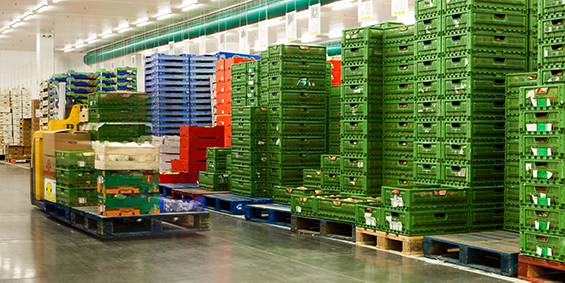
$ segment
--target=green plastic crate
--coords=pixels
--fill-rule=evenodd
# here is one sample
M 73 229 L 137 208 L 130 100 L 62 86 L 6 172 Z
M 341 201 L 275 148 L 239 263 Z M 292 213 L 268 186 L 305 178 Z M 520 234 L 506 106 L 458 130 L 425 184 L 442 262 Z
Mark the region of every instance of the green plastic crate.
M 523 56 L 497 55 L 493 55 L 475 54 L 471 51 L 461 55 L 457 53 L 444 57 L 444 67 L 443 72 L 447 75 L 474 72 L 496 72 L 500 73 L 507 72 L 527 72 L 528 63 L 527 58 Z
M 559 209 L 552 209 L 535 207 L 531 207 L 521 206 L 520 218 L 521 226 L 523 230 L 527 230 L 539 232 L 549 234 L 554 234 L 563 235 L 564 229 L 562 226 L 565 219 L 565 215 L 563 211 Z
M 565 250 L 565 244 L 564 237 L 560 235 L 551 235 L 540 232 L 526 231 L 521 231 L 520 240 L 520 253 L 525 255 L 562 262 L 565 261 L 565 253 L 562 251 Z
M 383 116 L 400 117 L 414 117 L 415 104 L 413 101 L 405 100 L 385 100 L 383 104 Z
M 232 163 L 237 163 L 241 162 L 242 163 L 259 165 L 261 164 L 265 164 L 267 161 L 268 154 L 265 152 L 259 152 L 253 151 L 246 149 L 237 149 L 233 148 L 231 153 L 232 157 Z
M 341 157 L 342 156 L 338 155 L 326 154 L 328 155 L 322 155 L 321 158 L 321 167 L 324 171 L 329 169 L 330 170 L 339 170 L 341 166 Z
M 279 179 L 283 180 L 294 179 L 301 179 L 300 183 L 304 182 L 302 181 L 304 173 L 304 167 L 300 166 L 293 166 L 281 165 L 276 167 L 272 166 L 268 167 L 267 174 L 269 180 L 272 179 Z
M 339 188 L 340 186 L 341 174 L 339 169 L 335 169 L 329 170 L 323 169 L 322 174 L 322 187 L 335 187 Z
M 272 197 L 272 193 L 269 188 L 268 184 L 266 180 L 253 180 L 249 178 L 232 177 L 231 183 L 232 189 L 231 188 L 232 193 L 245 196 L 254 197 Z
M 266 135 L 268 132 L 268 128 L 271 122 L 263 121 L 253 121 L 238 119 L 233 119 L 231 125 L 232 123 L 232 135 Z
M 200 186 L 204 188 L 219 191 L 224 191 L 228 189 L 228 174 L 226 173 L 209 172 L 205 171 L 199 171 L 199 177 L 198 181 Z
M 414 142 L 414 158 L 417 160 L 442 160 L 442 142 L 435 140 L 420 140 Z
M 528 15 L 522 11 L 518 10 L 481 6 L 468 6 L 467 8 L 455 9 L 449 11 L 443 15 L 443 28 L 445 32 L 450 32 L 470 28 L 486 28 L 491 29 L 495 28 L 499 30 L 509 30 L 519 32 L 528 32 Z
M 539 75 L 539 77 L 533 77 L 531 80 L 535 80 L 537 78 L 537 79 L 536 83 L 526 85 L 529 86 L 535 86 L 539 84 L 547 85 L 558 84 L 564 80 L 565 80 L 565 67 L 553 67 L 551 68 L 540 68 L 539 72 L 534 74 Z
M 441 180 L 441 171 L 442 167 L 440 161 L 424 160 L 414 162 L 413 168 L 413 172 L 414 178 L 418 183 L 423 184 L 428 184 L 432 185 L 439 184 Z
M 379 155 L 382 150 L 383 144 L 382 140 L 380 136 L 370 136 L 366 137 L 362 136 L 341 136 L 341 145 L 342 155 L 351 154 L 355 156 Z
M 98 141 L 122 142 L 131 141 L 135 141 L 141 136 L 143 136 L 151 132 L 150 127 L 146 125 L 129 125 L 119 124 L 115 125 L 109 124 L 103 124 L 95 131 L 90 131 L 93 140 Z
M 507 137 L 506 142 L 506 144 L 504 148 L 504 155 L 506 159 L 519 160 L 520 156 L 520 140 L 518 139 L 512 139 Z
M 439 13 L 442 12 L 443 6 L 443 1 L 439 0 L 417 0 L 415 1 L 416 9 L 415 7 L 416 17 L 420 17 L 429 14 Z
M 446 96 L 463 96 L 491 98 L 502 98 L 505 94 L 505 77 L 502 75 L 476 74 L 469 74 L 471 75 L 463 76 L 449 77 L 444 80 L 442 88 Z
M 275 105 L 280 105 L 297 104 L 305 106 L 308 105 L 325 105 L 327 101 L 327 92 L 323 91 L 273 91 L 271 92 L 262 93 L 261 97 L 264 104 Z
M 88 109 L 88 122 L 91 123 L 122 122 L 145 122 L 146 116 L 146 110 L 145 106 L 135 107 L 129 106 L 127 107 L 107 108 L 103 108 L 93 107 Z
M 289 136 L 287 137 L 269 137 L 267 143 L 269 150 L 297 150 L 320 151 L 325 151 L 326 143 L 327 139 L 323 136 L 316 136 L 312 137 L 302 136 Z
M 379 230 L 383 230 L 386 228 L 382 226 L 382 219 L 384 218 L 383 214 L 384 212 L 382 206 L 377 204 L 375 205 L 370 205 L 356 204 L 355 222 L 356 226 Z
M 383 27 L 384 29 L 383 39 L 386 44 L 394 42 L 403 41 L 410 41 L 414 39 L 415 35 L 416 25 L 405 25 L 398 23 L 388 23 L 391 24 L 389 27 Z
M 383 186 L 381 195 L 383 200 L 383 204 L 388 209 L 406 211 L 426 211 L 435 210 L 458 209 L 465 209 L 469 204 L 469 199 L 470 189 L 466 188 L 442 188 L 435 186 L 404 187 L 399 187 Z
M 159 175 L 158 171 L 97 171 L 98 178 L 99 192 L 104 191 L 111 191 L 116 192 L 124 190 L 131 193 L 150 193 L 159 192 Z
M 410 137 L 414 137 L 414 131 L 415 123 L 413 118 L 398 119 L 389 118 L 385 118 L 383 122 L 383 136 L 397 136 Z
M 283 121 L 268 121 L 268 131 L 269 135 L 290 135 L 315 136 L 324 135 L 327 125 L 325 122 L 317 121 Z
M 386 81 L 412 80 L 415 75 L 416 65 L 411 61 L 404 62 L 393 62 L 395 63 L 388 62 L 384 64 L 384 70 L 383 79 Z
M 87 188 L 81 187 L 68 187 L 58 183 L 56 186 L 56 193 L 57 203 L 64 205 L 73 207 L 80 206 L 96 206 L 98 203 L 98 196 L 96 188 L 88 187 Z
M 504 137 L 505 133 L 505 125 L 504 120 L 498 119 L 498 120 L 492 117 L 488 117 L 486 120 L 481 120 L 452 119 L 441 122 L 442 126 L 441 131 L 445 139 L 458 139 L 465 138 L 463 139 L 480 138 L 493 138 Z
M 67 151 L 56 151 L 56 166 L 59 168 L 74 168 L 81 169 L 79 168 L 88 169 L 94 169 L 95 155 L 93 150 L 69 150 Z
M 338 197 L 329 197 L 323 197 L 318 200 L 318 216 L 321 217 L 341 221 L 351 222 L 355 222 L 356 218 L 356 205 L 379 205 L 381 202 L 381 200 L 376 198 L 370 197 L 344 196 Z
M 346 99 L 342 99 L 341 108 L 341 115 L 346 117 L 351 116 L 373 116 L 382 114 L 383 106 L 382 101 L 379 99 L 352 98 L 351 98 Z
M 381 156 L 357 157 L 347 157 L 345 156 L 340 158 L 341 160 L 341 168 L 340 168 L 342 172 L 356 172 L 361 175 L 369 175 L 373 172 L 377 171 L 381 171 L 383 167 L 383 160 Z
M 382 185 L 382 174 L 379 172 L 374 172 L 367 176 L 361 176 L 356 173 L 344 172 L 341 174 L 341 178 L 340 191 L 343 193 L 363 195 L 380 195 L 381 191 L 380 188 Z
M 441 164 L 441 176 L 440 180 L 443 180 L 445 184 L 459 184 L 463 185 L 485 183 L 501 183 L 504 179 L 504 166 L 502 161 L 500 164 L 489 164 L 496 162 L 491 162 L 487 164 Z
M 540 132 L 544 132 L 541 134 L 546 134 L 554 132 L 556 133 L 561 131 L 565 126 L 565 111 L 557 110 L 523 110 L 520 116 L 520 126 L 522 130 L 530 134 Z
M 412 155 L 414 150 L 414 145 L 415 143 L 413 138 L 403 137 L 405 138 L 400 137 L 396 138 L 383 138 L 383 155 L 388 156 L 401 156 Z
M 541 209 L 560 209 L 565 206 L 565 192 L 560 184 L 547 184 L 525 183 L 521 183 L 520 186 L 520 202 L 525 205 L 530 206 L 534 208 Z
M 393 61 L 406 60 L 410 60 L 414 58 L 415 54 L 415 45 L 413 41 L 409 41 L 405 42 L 399 42 L 389 43 L 385 44 L 383 48 L 383 56 L 384 60 L 389 62 Z
M 244 148 L 250 150 L 263 151 L 267 151 L 267 146 L 269 139 L 266 137 L 246 135 L 238 135 L 232 133 L 231 141 L 231 145 L 235 148 Z
M 278 164 L 279 165 L 291 165 L 295 164 L 299 165 L 305 165 L 309 164 L 311 165 L 315 165 L 320 163 L 321 153 L 317 152 L 311 153 L 313 152 L 294 151 L 290 152 L 286 151 L 269 151 L 267 155 L 268 155 L 268 163 L 274 165 Z
M 369 45 L 380 44 L 383 39 L 383 31 L 380 27 L 372 26 L 367 26 L 369 27 L 355 28 L 351 29 L 343 30 L 342 43 L 344 45 L 349 45 L 353 44 L 360 45 Z
M 529 73 L 511 73 L 506 75 L 506 93 L 514 92 L 518 94 L 520 87 L 529 86 L 534 86 L 538 84 L 538 72 L 531 72 Z M 540 73 L 543 74 L 539 79 L 543 82 L 543 77 L 545 76 L 545 72 L 541 69 Z M 547 75 L 551 77 L 552 73 L 550 70 L 547 70 Z
M 526 158 L 561 158 L 565 153 L 565 137 L 560 134 L 556 135 L 526 135 L 520 136 L 520 143 L 519 154 Z
M 228 168 L 227 164 L 226 159 L 222 160 L 217 160 L 215 159 L 209 160 L 209 158 L 206 162 L 206 171 L 211 172 L 224 172 L 229 169 Z M 231 166 L 230 169 L 231 171 Z
M 415 47 L 414 54 L 417 58 L 422 57 L 437 56 L 443 53 L 442 45 L 442 37 L 436 36 L 431 36 L 427 37 L 418 38 L 415 42 Z
M 261 88 L 267 88 L 270 90 L 278 89 L 285 90 L 293 90 L 297 89 L 302 90 L 320 90 L 324 91 L 326 88 L 326 83 L 327 79 L 325 75 L 321 75 L 305 74 L 302 75 L 298 74 L 289 74 L 282 76 L 273 76 L 263 79 L 261 83 Z
M 504 167 L 505 173 L 504 180 L 507 182 L 519 182 L 521 181 L 521 177 L 520 164 L 519 162 L 507 160 L 505 163 L 505 169 Z
M 553 160 L 522 159 L 520 161 L 520 175 L 521 179 L 530 182 L 534 181 L 555 182 L 560 182 L 560 180 L 564 178 L 565 174 L 564 161 L 559 159 Z
M 291 210 L 292 214 L 309 216 L 316 217 L 318 216 L 319 202 L 320 197 L 326 194 L 308 194 L 304 195 L 296 194 L 291 194 Z
M 383 72 L 383 65 L 378 61 L 347 61 L 342 64 L 341 76 L 342 76 L 344 80 L 355 80 L 360 79 L 377 80 L 382 80 Z
M 294 60 L 269 60 L 269 74 L 271 75 L 278 74 L 282 75 L 287 74 L 297 73 L 306 74 L 324 74 L 326 71 L 326 64 L 324 61 L 316 60 L 309 60 L 305 58 L 304 59 Z
M 505 128 L 506 136 L 511 137 L 516 137 L 520 135 L 521 129 L 520 123 L 518 114 L 513 116 L 507 116 L 506 119 L 505 124 Z
M 88 103 L 89 107 L 114 107 L 133 106 L 137 106 L 144 107 L 145 103 L 145 93 L 118 92 L 96 92 L 88 95 Z
M 417 81 L 415 83 L 416 87 L 415 92 L 415 96 L 418 98 L 423 98 L 432 97 L 434 98 L 441 97 L 445 94 L 442 91 L 442 85 L 443 79 L 436 77 L 430 77 L 428 78 L 417 78 Z
M 487 207 L 494 203 L 504 203 L 505 195 L 505 187 L 502 185 L 498 186 L 484 186 L 486 187 L 475 186 L 471 188 L 468 188 L 469 196 L 469 202 L 473 208 Z
M 512 9 L 528 9 L 529 7 L 528 2 L 537 2 L 537 0 L 506 0 L 502 1 L 494 0 L 451 0 L 443 4 L 445 5 L 442 8 L 448 11 L 454 9 L 458 9 L 463 8 L 469 5 L 475 5 L 488 6 L 497 9 L 503 8 Z
M 416 211 L 404 212 L 386 208 L 384 211 L 384 226 L 388 231 L 409 236 L 418 236 L 444 234 L 455 233 L 463 233 L 467 230 L 469 219 L 467 209 L 451 210 Z
M 231 148 L 213 147 L 208 147 L 206 150 L 206 156 L 207 160 L 215 159 L 218 160 L 225 160 L 231 153 Z
M 303 172 L 303 176 L 304 184 L 321 186 L 322 174 L 322 173 L 321 169 L 304 169 Z
M 268 180 L 268 169 L 267 164 L 256 165 L 252 164 L 247 164 L 238 162 L 233 164 L 230 167 L 230 171 L 233 176 L 245 178 L 249 178 L 253 180 Z
M 326 118 L 326 108 L 322 106 L 308 106 L 310 107 L 294 106 L 289 105 L 287 106 L 270 106 L 268 109 L 268 115 L 269 119 L 283 120 L 296 119 L 305 121 L 316 120 L 321 120 Z
M 372 135 L 375 133 L 380 133 L 382 130 L 382 119 L 369 120 L 357 119 L 353 119 L 349 117 L 345 117 L 341 122 L 341 134 L 345 136 L 354 135 Z
M 565 35 L 565 29 L 564 22 L 565 18 L 561 15 L 557 14 L 549 18 L 543 19 L 539 22 L 541 25 L 539 36 L 539 41 L 561 40 Z
M 521 229 L 520 224 L 519 217 L 520 219 L 520 208 L 513 207 L 509 206 L 505 206 L 504 225 L 504 230 L 509 231 L 516 232 L 520 232 Z
M 420 139 L 435 139 L 442 136 L 443 133 L 442 128 L 442 121 L 437 119 L 429 118 L 427 119 L 418 119 L 415 123 L 415 127 L 414 134 L 415 138 Z
M 411 187 L 415 186 L 413 175 L 399 176 L 388 176 L 384 175 L 382 181 L 382 185 L 384 186 L 405 187 Z
M 342 60 L 346 62 L 346 63 L 357 60 L 378 60 L 378 61 L 382 60 L 383 54 L 383 47 L 375 45 L 373 46 L 367 45 L 363 45 L 351 46 L 347 45 L 343 46 L 342 44 Z
M 303 58 L 319 59 L 325 61 L 326 57 L 326 47 L 322 46 L 296 45 L 277 45 L 269 47 L 269 59 L 280 58 L 294 58 L 305 59 Z
M 495 208 L 477 208 L 469 210 L 469 232 L 480 231 L 490 231 L 495 230 L 502 229 L 504 224 L 504 206 L 501 202 L 501 204 L 495 204 L 501 207 Z
M 488 160 L 497 160 L 505 158 L 505 139 L 498 139 L 500 140 L 480 141 L 450 140 L 447 140 L 442 143 L 442 159 L 449 160 L 455 160 L 463 162 L 481 161 Z
M 443 49 L 445 53 L 458 52 L 464 52 L 468 50 L 480 51 L 484 51 L 488 53 L 505 54 L 517 54 L 515 53 L 525 54 L 528 50 L 528 36 L 524 33 L 509 33 L 502 30 L 498 31 L 478 29 L 468 29 L 444 35 Z
M 76 169 L 60 168 L 56 168 L 56 178 L 57 184 L 70 188 L 79 187 L 86 188 L 97 187 L 97 175 L 95 170 L 91 169 Z
M 414 158 L 410 156 L 405 157 L 389 156 L 385 156 L 383 159 L 383 173 L 387 175 L 399 175 L 412 174 L 414 169 Z
M 439 119 L 442 115 L 442 100 L 435 98 L 419 98 L 415 103 L 415 108 L 413 114 L 416 119 Z
M 382 96 L 383 90 L 383 86 L 381 82 L 366 82 L 363 80 L 355 80 L 351 81 L 344 81 L 342 84 L 342 92 L 343 98 L 351 98 L 372 97 L 377 97 Z
M 415 75 L 418 77 L 428 77 L 441 76 L 443 73 L 443 58 L 436 56 L 432 56 L 428 57 L 419 57 L 415 62 Z
M 383 96 L 385 99 L 414 99 L 414 89 L 415 85 L 413 81 L 409 80 L 408 81 L 394 82 L 388 82 L 384 84 L 383 92 Z
M 160 198 L 158 193 L 145 194 L 141 193 L 120 193 L 116 194 L 98 194 L 98 200 L 99 212 L 106 216 L 113 215 L 135 215 L 158 214 L 160 210 Z
M 273 193 L 274 203 L 278 203 L 291 205 L 291 199 L 293 195 L 300 196 L 310 195 L 317 194 L 322 194 L 321 189 L 316 188 L 302 187 L 275 186 Z
M 421 16 L 416 19 L 415 30 L 415 36 L 426 36 L 432 34 L 437 34 L 443 31 L 443 26 L 442 15 L 438 13 L 433 14 L 429 14 Z
M 561 41 L 557 41 L 546 43 L 539 44 L 538 64 L 542 65 L 549 65 L 553 64 L 558 65 L 565 63 L 565 42 L 560 40 Z
M 540 85 L 542 86 L 524 87 L 520 88 L 519 95 L 519 105 L 524 108 L 527 107 L 531 109 L 538 108 L 542 109 L 553 106 L 562 107 L 565 100 L 565 85 Z

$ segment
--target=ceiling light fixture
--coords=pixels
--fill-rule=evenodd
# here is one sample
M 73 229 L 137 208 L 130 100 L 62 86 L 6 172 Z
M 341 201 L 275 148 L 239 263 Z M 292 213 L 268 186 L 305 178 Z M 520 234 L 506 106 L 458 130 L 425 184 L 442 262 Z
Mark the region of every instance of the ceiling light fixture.
M 5 34 L 6 34 L 10 32 L 12 30 L 10 28 L 6 28 L 0 33 Z
M 53 0 L 53 3 L 57 3 L 61 1 L 62 0 Z
M 37 13 L 41 13 L 46 10 L 49 9 L 49 6 L 45 4 L 43 5 L 37 9 Z
M 172 15 L 169 11 L 169 13 L 158 16 L 157 19 L 158 20 L 160 21 L 168 18 L 172 16 Z
M 142 19 L 138 19 L 135 26 L 140 27 L 150 24 L 149 20 L 148 18 L 144 18 Z
M 71 47 L 63 50 L 65 53 L 72 51 L 74 49 Z
M 76 47 L 74 48 L 78 49 L 83 47 L 87 45 L 84 43 L 80 43 L 74 46 Z
M 36 16 L 32 13 L 29 13 L 27 14 L 23 17 L 24 22 L 25 21 L 27 21 Z
M 357 3 L 343 3 L 343 4 L 332 7 L 332 11 L 333 9 L 334 11 L 343 9 L 351 7 L 355 5 Z
M 326 5 L 323 6 L 325 7 L 329 7 L 327 8 L 331 7 L 340 6 L 344 4 L 349 4 L 353 2 L 352 0 L 341 0 L 343 1 L 338 1 L 330 3 Z
M 14 28 L 19 26 L 23 24 L 24 23 L 19 20 L 15 22 L 13 23 L 12 23 L 11 27 Z
M 89 39 L 88 38 L 87 43 L 90 44 L 94 43 L 100 40 L 97 38 L 90 38 L 92 39 Z
M 129 26 L 125 26 L 125 27 L 120 28 L 116 31 L 119 33 L 123 33 L 131 29 L 130 28 Z
M 111 30 L 109 30 L 107 31 L 102 33 L 101 36 L 104 39 L 108 38 L 113 36 L 113 34 Z

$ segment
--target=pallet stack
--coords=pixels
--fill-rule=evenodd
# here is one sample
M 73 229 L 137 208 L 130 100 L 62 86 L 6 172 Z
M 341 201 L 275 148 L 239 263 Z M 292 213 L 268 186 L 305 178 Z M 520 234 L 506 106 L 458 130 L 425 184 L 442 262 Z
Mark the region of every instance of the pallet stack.
M 33 99 L 32 102 L 32 111 L 31 109 L 32 118 L 31 116 L 32 122 L 31 120 L 32 128 L 32 134 L 36 132 L 41 130 L 42 114 L 42 109 L 41 105 L 42 99 Z
M 50 96 L 49 92 L 50 85 L 49 80 L 45 80 L 47 81 L 42 81 L 40 85 L 40 107 L 41 111 L 40 124 L 40 129 L 43 130 L 48 130 L 49 114 L 49 110 L 50 106 L 49 102 Z
M 70 70 L 67 72 L 66 83 L 66 91 L 65 96 L 68 97 L 87 96 L 98 91 L 98 73 L 84 72 L 75 72 L 74 70 Z M 62 121 L 65 117 L 59 117 Z
M 107 92 L 114 91 L 130 91 L 134 92 L 137 91 L 137 87 L 136 76 L 137 73 L 136 68 L 125 67 L 121 67 L 114 70 L 108 71 L 104 69 L 98 70 L 98 90 Z
M 527 86 L 535 86 L 537 83 L 537 73 L 515 73 L 506 75 L 505 120 L 505 163 L 504 196 L 505 208 L 504 229 L 509 231 L 520 232 L 520 134 L 520 123 L 519 119 L 520 115 L 520 88 Z
M 97 175 L 94 167 L 95 159 L 94 151 L 90 150 L 73 150 L 71 151 L 56 151 L 56 183 L 55 202 L 64 205 L 73 207 L 78 206 L 95 206 L 99 203 L 96 189 L 97 185 Z
M 223 146 L 224 130 L 222 126 L 210 127 L 189 126 L 183 125 L 180 129 L 180 159 L 175 159 L 171 160 L 172 171 L 179 173 L 188 173 L 188 183 L 196 183 L 199 177 L 198 172 L 206 170 L 206 149 L 209 147 L 219 147 Z
M 329 83 L 327 74 L 326 53 L 326 47 L 290 45 L 277 45 L 268 48 L 268 57 L 262 56 L 261 63 L 263 69 L 268 65 L 268 74 L 262 72 L 261 93 L 261 105 L 268 108 L 268 127 L 267 150 L 269 195 L 272 195 L 274 188 L 278 186 L 294 186 L 301 185 L 303 181 L 303 168 L 319 168 L 321 155 L 327 151 L 327 100 Z
M 382 135 L 383 61 L 383 30 L 379 27 L 370 27 L 344 30 L 342 40 L 342 72 L 343 80 L 341 88 L 342 92 L 341 103 L 341 158 L 340 175 L 335 177 L 341 178 L 340 191 L 344 193 L 363 195 L 380 194 L 380 189 L 382 182 L 382 146 L 383 142 Z M 323 185 L 328 183 L 326 178 L 334 176 L 331 172 L 329 176 L 324 172 Z M 323 170 L 326 165 L 322 165 Z
M 227 171 L 227 157 L 231 155 L 231 148 L 227 148 L 209 147 L 206 151 L 206 171 L 199 172 L 199 187 L 205 189 L 216 191 L 225 191 L 229 190 L 230 175 Z

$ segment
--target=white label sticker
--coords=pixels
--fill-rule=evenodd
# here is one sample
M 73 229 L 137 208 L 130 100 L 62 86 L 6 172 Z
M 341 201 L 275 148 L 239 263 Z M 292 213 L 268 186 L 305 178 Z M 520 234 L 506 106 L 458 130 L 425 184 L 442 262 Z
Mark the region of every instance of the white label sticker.
M 377 222 L 375 217 L 373 217 L 371 213 L 365 213 L 364 216 L 366 221 L 366 225 L 371 226 L 377 226 Z
M 78 166 L 81 167 L 85 167 L 86 164 L 85 161 L 78 161 Z
M 78 201 L 80 204 L 84 204 L 88 201 L 85 200 L 87 199 L 83 197 L 79 197 L 78 200 Z
M 296 206 L 296 211 L 300 213 L 301 213 L 302 209 L 301 210 L 301 206 Z
M 539 254 L 537 255 L 542 256 L 543 251 L 542 250 L 539 246 L 538 246 L 536 250 L 536 254 Z

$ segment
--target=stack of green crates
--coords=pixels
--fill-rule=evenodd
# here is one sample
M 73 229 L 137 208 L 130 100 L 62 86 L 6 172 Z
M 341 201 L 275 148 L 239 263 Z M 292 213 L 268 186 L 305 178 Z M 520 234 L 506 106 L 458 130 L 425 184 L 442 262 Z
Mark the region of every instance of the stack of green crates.
M 267 69 L 269 73 L 262 72 L 262 105 L 268 108 L 268 136 L 267 140 L 268 158 L 268 180 L 270 191 L 279 186 L 297 186 L 302 185 L 304 168 L 320 168 L 320 158 L 327 150 L 327 119 L 326 114 L 327 92 L 326 47 L 291 45 L 277 45 L 269 47 L 268 57 L 262 57 L 261 62 L 262 67 Z
M 225 148 L 211 147 L 206 149 L 206 171 L 199 171 L 199 187 L 205 189 L 216 191 L 227 191 L 229 188 L 229 176 L 227 164 L 227 157 L 230 156 L 231 158 L 231 148 Z
M 515 73 L 506 75 L 506 86 L 505 109 L 506 120 L 505 129 L 506 134 L 505 157 L 505 186 L 504 190 L 505 198 L 505 212 L 504 229 L 509 231 L 520 232 L 520 227 L 519 219 L 520 209 L 520 148 L 519 144 L 520 132 L 519 118 L 520 108 L 519 101 L 520 87 L 533 86 L 537 85 L 537 73 Z
M 334 191 L 340 191 L 341 181 L 341 156 L 339 155 L 327 154 L 329 155 L 321 155 L 321 172 L 322 176 L 321 183 L 321 188 L 324 193 L 328 193 Z
M 342 38 L 342 75 L 341 120 L 340 173 L 340 191 L 344 193 L 362 195 L 379 195 L 382 182 L 382 143 L 383 73 L 383 29 L 379 26 L 368 27 L 344 30 Z M 326 177 L 324 172 L 323 183 Z
M 159 172 L 154 170 L 144 170 L 140 171 L 132 170 L 117 170 L 113 171 L 105 170 L 97 170 L 98 190 L 98 208 L 99 214 L 107 216 L 133 215 L 156 214 L 160 213 L 159 176 Z
M 232 117 L 231 172 L 231 191 L 235 194 L 254 197 L 265 196 L 270 196 L 269 189 L 267 182 L 267 129 L 269 124 L 267 118 L 267 108 L 263 108 L 256 106 L 234 106 L 232 103 Z
M 93 140 L 117 142 L 130 141 L 134 141 L 140 136 L 145 135 L 151 131 L 145 123 L 148 116 L 146 102 L 147 97 L 145 93 L 124 92 L 96 92 L 89 95 L 89 123 L 99 123 L 91 132 Z
M 97 194 L 97 176 L 94 167 L 95 156 L 93 151 L 56 151 L 56 199 L 57 203 L 68 206 L 96 206 L 98 201 Z
M 534 72 L 538 71 L 538 65 L 539 43 L 539 22 L 540 16 L 539 18 L 538 0 L 524 0 L 528 2 L 528 11 L 527 9 L 528 17 L 528 72 Z
M 327 107 L 328 111 L 327 115 L 328 119 L 328 154 L 340 154 L 340 134 L 341 118 L 340 114 L 341 108 L 341 86 L 329 86 L 328 99 Z
M 232 71 L 231 69 L 232 97 L 232 107 L 247 106 L 257 106 L 261 105 L 261 70 L 259 61 L 251 61 L 232 65 Z
M 415 70 L 417 61 L 415 59 L 415 26 L 396 25 L 384 28 L 383 37 L 384 84 L 383 99 L 383 185 L 394 186 L 408 186 L 412 184 L 414 165 L 414 155 L 413 151 L 415 118 L 414 114 L 415 102 Z M 432 37 L 437 35 L 433 32 Z

